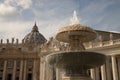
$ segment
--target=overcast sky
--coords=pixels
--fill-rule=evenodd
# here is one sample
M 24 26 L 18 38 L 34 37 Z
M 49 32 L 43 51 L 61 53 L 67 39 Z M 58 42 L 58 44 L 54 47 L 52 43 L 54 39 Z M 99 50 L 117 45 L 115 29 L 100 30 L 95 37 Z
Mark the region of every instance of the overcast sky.
M 38 24 L 39 32 L 41 33 L 48 39 L 50 38 L 48 37 L 54 36 L 56 32 L 59 28 L 70 24 L 70 18 L 72 17 L 74 9 L 75 10 L 76 10 L 81 24 L 89 26 L 94 29 L 106 31 L 111 31 L 120 32 L 120 0 L 0 0 L 0 40 L 2 37 L 5 41 L 7 38 L 11 39 L 12 37 L 21 39 L 25 38 L 23 37 L 30 32 L 36 20 L 37 26 Z

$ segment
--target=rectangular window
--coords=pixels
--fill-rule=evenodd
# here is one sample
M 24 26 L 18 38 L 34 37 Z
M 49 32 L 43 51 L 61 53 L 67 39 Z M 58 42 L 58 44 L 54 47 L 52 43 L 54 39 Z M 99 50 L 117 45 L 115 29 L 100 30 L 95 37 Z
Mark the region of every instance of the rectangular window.
M 2 77 L 0 77 L 0 80 L 2 80 Z
M 14 61 L 13 60 L 9 60 L 7 63 L 7 68 L 13 68 L 14 65 Z
M 7 76 L 7 80 L 12 80 L 12 74 L 8 74 Z
M 32 73 L 28 73 L 28 75 L 27 80 L 32 80 Z
M 0 68 L 3 68 L 4 66 L 4 61 L 2 60 L 0 60 Z
M 19 80 L 19 76 L 18 78 L 17 76 L 15 80 Z

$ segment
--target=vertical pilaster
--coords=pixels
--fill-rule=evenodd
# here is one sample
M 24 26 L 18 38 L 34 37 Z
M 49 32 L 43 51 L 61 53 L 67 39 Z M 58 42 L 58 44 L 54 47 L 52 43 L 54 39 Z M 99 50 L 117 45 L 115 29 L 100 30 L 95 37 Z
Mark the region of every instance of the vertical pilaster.
M 36 64 L 36 60 L 34 60 L 33 67 L 33 80 L 37 80 L 37 79 L 36 76 L 37 78 L 36 73 L 36 67 L 37 69 Z
M 27 72 L 26 68 L 27 64 L 27 60 L 25 60 L 24 63 L 24 69 L 23 76 L 23 80 L 26 80 L 26 76 Z
M 41 68 L 43 68 L 42 64 L 43 65 L 42 61 L 40 64 L 40 80 L 43 80 L 43 69 Z
M 5 60 L 4 63 L 3 75 L 3 76 L 2 80 L 5 80 L 6 78 L 6 72 L 7 64 L 7 60 Z
M 116 60 L 115 56 L 111 56 L 112 66 L 113 76 L 113 80 L 118 80 L 118 76 L 117 67 Z
M 101 68 L 101 76 L 102 80 L 106 80 L 106 74 L 105 65 L 102 65 Z
M 39 73 L 40 69 L 40 63 L 38 62 L 40 62 L 37 58 L 36 67 L 36 79 L 39 80 L 40 80 L 39 77 L 40 71 Z
M 39 76 L 39 80 L 42 80 L 42 72 L 41 74 L 42 70 L 42 66 L 41 59 L 40 57 L 40 67 L 39 72 L 40 72 Z
M 16 72 L 16 59 L 14 62 L 13 73 L 13 75 L 12 80 L 15 80 Z
M 45 70 L 44 72 L 45 64 L 43 59 L 42 57 L 41 61 L 40 65 L 41 63 L 40 67 L 41 65 L 40 69 L 41 67 L 40 72 L 40 80 L 44 80 Z
M 23 78 L 23 74 L 22 76 L 23 72 L 23 60 L 21 60 L 20 65 L 20 69 L 19 80 L 22 80 Z
M 95 69 L 91 69 L 90 71 L 91 75 L 91 78 L 94 80 L 95 80 Z
M 47 63 L 43 62 L 43 80 L 46 80 L 45 74 L 46 70 L 45 71 L 46 65 L 46 64 Z
M 119 74 L 118 77 L 120 80 L 120 58 L 117 58 L 118 64 L 117 62 L 118 66 L 118 70 Z
M 46 61 L 45 65 L 46 63 L 45 71 L 46 69 L 45 74 L 45 80 L 49 80 L 50 79 L 49 74 L 50 76 L 49 68 L 49 66 Z

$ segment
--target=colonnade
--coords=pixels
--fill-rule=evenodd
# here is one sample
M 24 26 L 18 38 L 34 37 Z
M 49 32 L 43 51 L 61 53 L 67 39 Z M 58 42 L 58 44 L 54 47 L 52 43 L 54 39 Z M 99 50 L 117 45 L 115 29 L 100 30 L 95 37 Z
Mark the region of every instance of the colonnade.
M 112 59 L 110 60 L 107 59 L 106 62 L 106 64 L 102 65 L 99 69 L 97 68 L 98 69 L 94 68 L 96 69 L 91 69 L 91 78 L 94 80 L 119 80 L 119 76 L 118 73 L 119 75 L 118 70 L 117 64 L 120 63 L 120 62 L 117 62 L 116 59 L 117 59 L 114 55 L 110 57 Z M 98 72 L 99 72 L 99 73 L 98 74 Z
M 118 66 L 120 65 L 120 58 L 117 62 L 117 60 L 116 56 L 112 55 L 114 56 L 110 56 L 109 59 L 106 59 L 106 64 L 105 64 L 98 68 L 91 69 L 90 72 L 91 78 L 94 80 L 119 80 L 120 75 L 119 72 L 120 70 Z M 34 59 L 36 60 L 33 60 L 32 74 L 32 79 L 30 80 L 53 80 L 53 76 L 55 76 L 53 73 L 53 68 L 48 65 L 43 59 L 43 61 L 38 60 Z M 28 74 L 27 69 L 27 59 L 25 60 L 20 60 L 19 72 L 19 76 L 17 75 L 19 78 L 19 80 L 27 80 L 27 75 L 28 77 L 27 72 Z M 4 65 L 2 75 L 2 80 L 8 80 L 6 79 L 7 77 L 7 66 L 8 60 L 4 60 Z M 12 79 L 10 80 L 16 80 L 17 66 L 17 60 L 14 60 L 14 64 L 13 66 L 11 76 L 12 74 Z M 56 76 L 56 80 L 60 80 L 62 79 L 61 76 L 62 75 L 59 69 L 56 69 Z
M 18 80 L 25 80 L 29 80 L 27 79 L 28 75 L 28 69 L 27 65 L 28 67 L 27 62 L 29 60 L 25 59 L 27 60 L 20 60 L 20 65 L 18 71 L 17 70 L 17 60 L 14 60 L 13 63 L 14 63 L 13 66 L 10 71 L 12 72 L 9 72 L 8 65 L 8 60 L 4 60 L 4 65 L 2 75 L 2 80 L 7 80 L 8 74 L 11 74 L 12 75 L 10 79 L 11 80 L 17 80 L 17 79 L 16 78 L 16 77 L 20 78 Z M 40 70 L 39 69 L 40 65 L 39 60 L 34 59 L 33 62 L 32 66 L 34 66 L 30 69 L 32 70 L 31 73 L 32 79 L 30 80 L 39 80 L 40 73 L 39 72 Z M 19 75 L 16 74 L 19 73 Z

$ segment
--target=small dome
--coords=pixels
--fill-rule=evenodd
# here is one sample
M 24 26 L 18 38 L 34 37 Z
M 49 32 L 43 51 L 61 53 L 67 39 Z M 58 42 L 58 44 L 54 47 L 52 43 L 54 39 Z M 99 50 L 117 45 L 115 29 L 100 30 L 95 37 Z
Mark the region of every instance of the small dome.
M 38 28 L 35 22 L 35 25 L 33 27 L 31 32 L 25 36 L 23 40 L 26 45 L 26 43 L 29 44 L 35 44 L 33 43 L 41 44 L 45 43 L 47 41 L 44 36 L 40 33 L 39 34 Z

